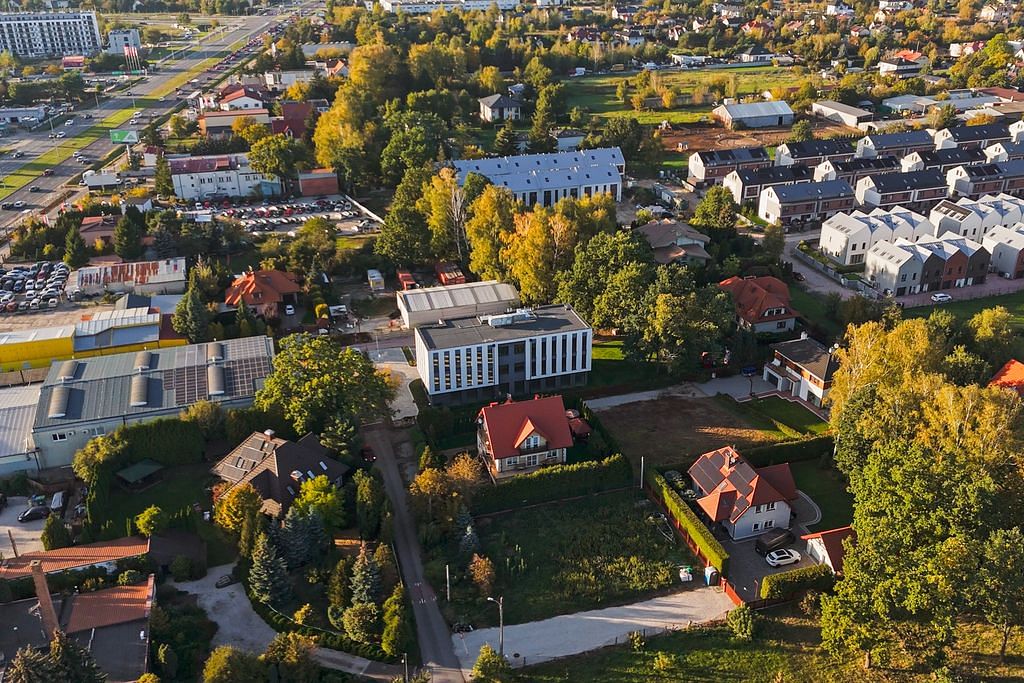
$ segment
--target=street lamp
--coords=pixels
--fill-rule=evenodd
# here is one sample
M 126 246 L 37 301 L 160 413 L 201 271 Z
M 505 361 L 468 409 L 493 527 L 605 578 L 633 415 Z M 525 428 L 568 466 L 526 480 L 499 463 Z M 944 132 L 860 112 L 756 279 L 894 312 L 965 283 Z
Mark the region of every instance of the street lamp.
M 503 644 L 504 640 L 503 635 L 503 596 L 499 596 L 497 599 L 490 597 L 487 598 L 488 601 L 496 603 L 498 605 L 499 613 L 499 655 L 503 657 Z

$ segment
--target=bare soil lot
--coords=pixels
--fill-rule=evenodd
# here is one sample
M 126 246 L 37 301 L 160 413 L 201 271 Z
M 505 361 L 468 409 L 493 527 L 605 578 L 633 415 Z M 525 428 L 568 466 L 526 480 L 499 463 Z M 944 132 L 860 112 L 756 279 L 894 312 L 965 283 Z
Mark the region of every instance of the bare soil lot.
M 746 446 L 761 445 L 778 441 L 780 436 L 777 432 L 753 424 L 727 409 L 723 403 L 711 398 L 664 397 L 657 400 L 631 403 L 600 411 L 601 422 L 617 439 L 624 455 L 637 463 L 643 455 L 648 466 L 684 463 L 705 452 L 728 445 L 741 449 Z

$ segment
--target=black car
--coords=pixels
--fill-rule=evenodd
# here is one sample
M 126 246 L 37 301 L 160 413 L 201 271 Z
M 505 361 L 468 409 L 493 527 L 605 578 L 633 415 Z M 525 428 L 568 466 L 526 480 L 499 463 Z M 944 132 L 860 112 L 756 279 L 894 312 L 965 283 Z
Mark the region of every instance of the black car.
M 755 550 L 759 555 L 764 556 L 773 551 L 786 547 L 795 541 L 795 537 L 793 533 L 787 529 L 779 529 L 761 535 L 755 543 Z
M 28 508 L 18 516 L 18 521 L 22 523 L 46 518 L 51 512 L 48 506 L 43 505 Z

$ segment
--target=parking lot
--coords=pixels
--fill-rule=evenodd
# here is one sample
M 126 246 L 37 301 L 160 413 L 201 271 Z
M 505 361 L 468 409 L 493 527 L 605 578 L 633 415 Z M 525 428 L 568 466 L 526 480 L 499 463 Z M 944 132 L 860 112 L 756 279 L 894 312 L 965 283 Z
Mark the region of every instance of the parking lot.
M 113 304 L 102 304 L 98 299 L 94 301 L 74 302 L 63 300 L 57 308 L 53 309 L 48 308 L 36 310 L 30 310 L 23 313 L 0 313 L 0 336 L 4 332 L 37 330 L 43 328 L 57 327 L 77 324 L 82 321 L 82 316 L 113 309 Z
M 370 217 L 365 215 L 349 201 L 342 199 L 323 199 L 319 200 L 272 204 L 270 203 L 252 204 L 226 201 L 220 204 L 218 216 L 225 220 L 236 220 L 247 230 L 254 234 L 273 232 L 292 233 L 306 221 L 315 218 L 322 218 L 336 223 L 339 229 L 352 233 L 369 232 L 379 230 L 380 225 Z M 196 202 L 195 210 L 218 208 L 209 202 Z
M 27 497 L 10 497 L 6 508 L 0 512 L 0 554 L 6 557 L 14 557 L 14 550 L 11 544 L 12 535 L 17 546 L 18 554 L 43 550 L 40 536 L 44 523 L 42 519 L 24 523 L 18 523 L 17 518 L 27 507 Z
M 57 262 L 38 262 L 31 265 L 20 265 L 7 268 L 0 268 L 0 314 L 4 317 L 55 309 L 59 308 L 65 300 L 65 288 L 70 270 L 65 264 Z

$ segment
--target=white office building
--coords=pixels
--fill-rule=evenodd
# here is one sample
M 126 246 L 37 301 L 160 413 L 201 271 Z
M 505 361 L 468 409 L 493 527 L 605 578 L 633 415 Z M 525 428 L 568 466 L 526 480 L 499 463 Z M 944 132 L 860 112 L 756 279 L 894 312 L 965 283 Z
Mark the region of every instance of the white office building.
M 133 48 L 137 49 L 141 48 L 141 41 L 139 31 L 133 27 L 126 29 L 116 29 L 108 32 L 107 40 L 108 44 L 107 49 L 108 53 L 116 55 L 125 55 L 125 48 Z
M 95 12 L 91 11 L 76 12 L 46 12 L 0 13 L 0 52 L 6 51 L 20 58 L 48 58 L 79 55 L 93 55 L 101 50 L 101 37 Z
M 617 147 L 575 151 L 453 161 L 460 186 L 469 174 L 473 173 L 486 177 L 495 185 L 508 188 L 517 199 L 528 206 L 538 204 L 549 207 L 566 197 L 578 198 L 610 193 L 616 202 L 622 198 L 622 176 L 625 172 L 625 163 L 621 150 Z
M 226 155 L 198 156 L 168 159 L 175 195 L 181 199 L 188 200 L 252 196 L 256 195 L 273 196 L 281 194 L 281 182 L 277 177 L 265 176 L 251 169 L 246 154 L 229 154 Z
M 520 396 L 584 385 L 591 367 L 592 328 L 571 308 L 560 304 L 529 309 L 518 309 L 513 312 L 440 320 L 437 324 L 420 326 L 415 329 L 417 369 L 432 403 L 447 404 L 471 401 L 501 400 L 509 395 Z

